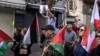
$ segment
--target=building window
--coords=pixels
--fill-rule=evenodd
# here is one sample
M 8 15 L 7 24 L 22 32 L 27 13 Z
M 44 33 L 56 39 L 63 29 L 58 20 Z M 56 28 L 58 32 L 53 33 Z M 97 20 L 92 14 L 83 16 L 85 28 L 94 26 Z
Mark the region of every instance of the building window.
M 74 11 L 72 10 L 76 10 L 76 1 L 74 0 L 67 0 L 68 8 L 68 9 Z
M 69 3 L 69 9 L 72 10 L 73 10 L 73 0 L 70 0 Z

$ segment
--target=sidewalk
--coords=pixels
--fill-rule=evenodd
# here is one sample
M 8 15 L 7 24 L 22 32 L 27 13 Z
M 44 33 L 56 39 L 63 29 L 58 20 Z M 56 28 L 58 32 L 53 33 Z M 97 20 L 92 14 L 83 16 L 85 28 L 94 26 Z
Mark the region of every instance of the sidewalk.
M 31 52 L 30 56 L 41 56 L 41 49 L 38 44 L 33 44 L 33 46 L 31 48 Z M 13 52 L 10 50 L 10 46 L 9 46 L 6 52 L 5 56 L 14 56 Z

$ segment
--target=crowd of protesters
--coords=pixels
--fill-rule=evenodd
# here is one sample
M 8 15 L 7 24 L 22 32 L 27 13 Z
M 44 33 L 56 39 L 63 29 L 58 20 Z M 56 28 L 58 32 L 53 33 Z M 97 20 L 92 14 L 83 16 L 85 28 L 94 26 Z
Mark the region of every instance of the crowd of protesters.
M 64 39 L 64 56 L 100 56 L 100 30 L 98 30 L 96 31 L 96 35 L 95 35 L 97 43 L 96 42 L 97 46 L 97 47 L 93 49 L 91 53 L 87 53 L 87 52 L 81 45 L 82 38 L 86 30 L 86 26 L 84 25 L 79 26 L 81 27 L 77 27 L 74 23 L 72 24 L 67 24 L 67 28 L 65 32 Z M 48 21 L 47 25 L 46 25 L 42 28 L 41 29 L 41 38 L 40 40 L 41 44 L 40 48 L 41 47 L 43 51 L 41 52 L 44 52 L 43 56 L 59 56 L 59 53 L 51 47 L 48 45 L 53 37 L 54 37 L 63 26 L 62 23 L 59 27 L 58 29 L 56 26 L 56 18 L 48 9 L 48 16 L 45 16 L 45 15 L 41 13 L 41 14 L 44 18 L 48 19 Z M 13 42 L 14 44 L 11 49 L 14 53 L 14 56 L 29 56 L 30 52 L 31 53 L 30 49 L 31 45 L 23 45 L 19 44 L 22 42 L 23 37 L 25 34 L 27 30 L 27 28 L 19 29 L 21 28 L 15 28 L 14 31 L 14 38 Z M 20 52 L 23 48 L 23 52 L 24 52 L 26 53 L 22 53 Z
M 96 38 L 97 43 L 97 47 L 94 49 L 89 53 L 82 47 L 81 42 L 87 27 L 83 24 L 78 27 L 74 24 L 76 23 L 71 23 L 73 24 L 67 24 L 67 28 L 65 32 L 64 41 L 64 56 L 100 56 L 100 30 L 97 30 L 97 32 L 95 36 Z M 46 27 L 46 29 L 44 28 L 45 29 L 42 28 L 43 33 L 42 31 L 43 34 L 42 34 L 41 38 L 42 38 L 42 42 L 44 45 L 42 45 L 43 52 L 47 53 L 43 56 L 59 56 L 59 53 L 57 51 L 50 47 L 46 46 L 45 45 L 45 44 L 49 45 L 48 44 L 52 38 L 52 34 L 55 35 L 58 33 L 55 33 L 55 30 L 53 30 L 58 28 L 55 27 L 55 24 L 51 24 L 54 23 L 57 21 L 53 20 L 57 18 L 49 11 L 50 14 L 48 15 L 52 14 L 53 16 L 54 17 L 48 16 L 47 18 L 49 23 L 48 23 Z M 64 26 L 61 24 L 59 28 L 58 27 L 59 30 L 58 31 Z M 50 30 L 52 32 L 51 36 L 50 34 Z M 52 25 L 50 26 L 52 27 L 49 27 L 48 25 Z M 53 29 L 51 29 L 49 28 L 53 27 L 51 28 L 55 28 Z M 50 21 L 52 23 L 50 24 Z M 44 34 L 44 37 L 42 37 L 43 36 Z M 43 14 L 42 15 L 43 17 Z M 43 40 L 44 39 L 46 40 Z
M 83 48 L 81 44 L 82 38 L 83 37 L 86 30 L 86 27 L 83 23 L 82 25 L 78 27 L 77 33 L 72 29 L 72 25 L 70 24 L 67 25 L 67 30 L 65 32 L 64 41 L 65 39 L 64 46 L 64 56 L 100 56 L 100 30 L 97 30 L 96 33 L 95 38 L 96 36 L 96 41 L 97 47 L 95 48 L 89 53 Z M 42 32 L 44 35 L 43 39 L 41 35 L 42 41 L 41 43 L 43 43 L 42 48 L 44 53 L 45 52 L 47 54 L 43 56 L 59 56 L 59 53 L 55 50 L 54 50 L 50 47 L 47 46 L 50 41 L 52 38 L 52 34 L 55 35 L 53 31 L 54 31 L 53 27 L 51 24 L 52 30 L 49 26 L 48 28 L 49 25 L 47 25 L 46 28 L 42 28 L 42 31 L 44 32 Z M 50 35 L 50 30 L 52 32 Z

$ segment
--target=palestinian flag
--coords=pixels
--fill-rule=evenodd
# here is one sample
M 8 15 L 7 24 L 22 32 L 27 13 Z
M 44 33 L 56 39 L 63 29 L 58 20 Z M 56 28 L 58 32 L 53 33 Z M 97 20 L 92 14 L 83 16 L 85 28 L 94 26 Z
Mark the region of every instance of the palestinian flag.
M 88 23 L 87 28 L 83 38 L 81 44 L 83 47 L 87 52 L 91 52 L 92 49 L 96 47 L 96 43 L 95 34 L 95 28 L 94 24 L 95 26 L 94 20 L 98 20 L 99 18 L 99 12 L 97 2 L 97 0 L 95 0 L 94 7 L 93 8 L 91 20 L 89 24 Z
M 32 23 L 29 27 L 25 35 L 23 40 L 23 44 L 30 44 L 37 43 L 38 37 L 40 37 L 39 31 L 39 27 L 38 18 L 39 17 L 35 16 Z
M 54 37 L 51 41 L 50 43 L 50 47 L 51 46 L 57 51 L 61 54 L 59 55 L 62 56 L 64 55 L 64 50 L 63 46 L 64 42 L 64 36 L 66 28 L 66 26 L 64 26 Z
M 0 56 L 4 56 L 5 52 L 6 52 L 7 46 L 10 40 L 12 40 L 10 36 L 9 36 L 4 32 L 1 30 L 0 31 Z

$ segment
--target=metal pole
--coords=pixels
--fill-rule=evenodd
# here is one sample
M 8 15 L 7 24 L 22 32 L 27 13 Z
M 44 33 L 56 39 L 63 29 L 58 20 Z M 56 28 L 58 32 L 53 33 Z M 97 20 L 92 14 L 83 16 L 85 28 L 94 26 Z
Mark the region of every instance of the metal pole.
M 41 56 L 44 56 L 45 53 L 44 50 Z M 50 45 L 47 46 L 47 47 L 48 48 Z
M 65 14 L 64 25 L 67 25 L 67 19 L 66 21 L 67 17 L 67 10 L 68 12 L 67 8 L 68 6 L 67 5 L 67 1 L 65 0 Z

